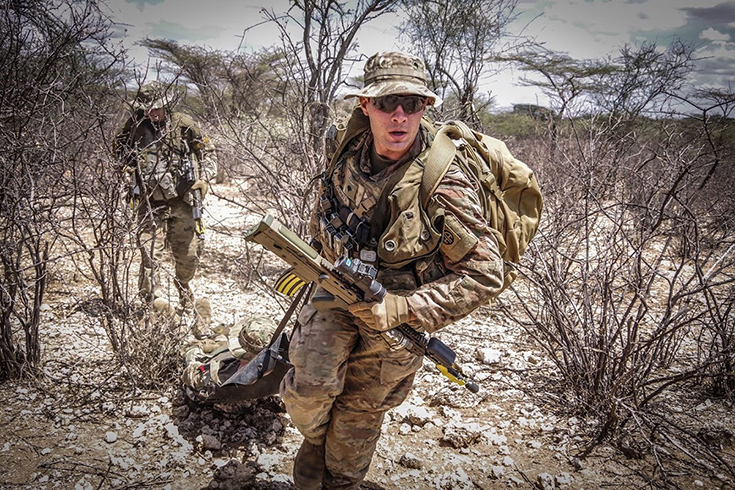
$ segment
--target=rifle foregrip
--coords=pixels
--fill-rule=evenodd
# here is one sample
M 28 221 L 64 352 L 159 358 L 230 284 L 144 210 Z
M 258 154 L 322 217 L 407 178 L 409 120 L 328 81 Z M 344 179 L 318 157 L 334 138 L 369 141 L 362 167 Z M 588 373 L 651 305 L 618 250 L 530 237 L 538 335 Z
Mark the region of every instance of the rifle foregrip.
M 426 347 L 426 351 L 442 361 L 441 362 L 447 366 L 453 366 L 456 359 L 456 353 L 439 339 L 431 336 Z

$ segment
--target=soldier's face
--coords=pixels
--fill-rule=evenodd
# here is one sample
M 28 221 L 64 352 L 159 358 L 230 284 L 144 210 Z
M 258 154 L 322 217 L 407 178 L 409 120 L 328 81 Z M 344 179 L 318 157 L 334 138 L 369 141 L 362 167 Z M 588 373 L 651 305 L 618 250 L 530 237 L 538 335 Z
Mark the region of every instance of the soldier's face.
M 152 122 L 157 123 L 164 121 L 166 117 L 166 112 L 165 108 L 155 108 L 148 111 L 148 116 Z
M 394 104 L 376 104 L 373 98 L 360 97 L 360 105 L 363 112 L 369 119 L 376 152 L 382 157 L 394 161 L 398 160 L 409 151 L 418 133 L 421 119 L 425 111 L 427 101 L 425 99 L 417 105 L 416 100 L 409 98 L 401 103 L 400 96 L 391 101 L 399 103 L 394 107 L 389 107 Z

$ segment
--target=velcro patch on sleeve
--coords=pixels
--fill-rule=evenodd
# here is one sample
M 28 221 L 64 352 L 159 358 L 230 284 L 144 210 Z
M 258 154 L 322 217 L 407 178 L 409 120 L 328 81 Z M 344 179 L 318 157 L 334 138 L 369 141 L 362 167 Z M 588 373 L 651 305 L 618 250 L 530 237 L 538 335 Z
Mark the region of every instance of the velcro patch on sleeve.
M 444 227 L 440 249 L 441 253 L 452 263 L 458 262 L 466 256 L 478 243 L 478 238 L 462 223 L 454 216 L 448 213 L 444 222 Z

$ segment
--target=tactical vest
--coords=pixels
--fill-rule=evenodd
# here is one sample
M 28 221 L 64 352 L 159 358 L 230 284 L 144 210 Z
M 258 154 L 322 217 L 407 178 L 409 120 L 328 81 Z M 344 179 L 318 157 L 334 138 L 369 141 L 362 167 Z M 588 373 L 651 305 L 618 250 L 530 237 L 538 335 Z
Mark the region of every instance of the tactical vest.
M 363 129 L 350 138 L 341 144 L 322 180 L 322 192 L 315 214 L 317 239 L 323 246 L 322 255 L 333 262 L 342 255 L 357 257 L 379 269 L 378 280 L 389 290 L 412 289 L 447 274 L 441 260 L 434 260 L 442 239 L 443 221 L 443 210 L 438 210 L 430 219 L 419 198 L 424 166 L 428 148 L 411 161 L 403 163 L 391 176 L 375 182 L 359 168 L 362 151 L 370 151 L 360 143 L 368 126 L 363 124 Z M 430 143 L 431 135 L 428 125 L 423 125 L 421 133 Z
M 182 196 L 179 184 L 182 177 L 182 158 L 191 158 L 193 163 L 197 167 L 197 148 L 192 147 L 194 139 L 191 130 L 193 122 L 188 116 L 180 113 L 173 113 L 162 127 L 153 124 L 149 119 L 131 120 L 129 147 L 133 150 L 138 162 L 139 168 L 151 200 L 156 201 L 163 201 L 172 200 Z
M 452 261 L 460 260 L 472 247 L 476 239 L 468 234 L 450 215 L 445 221 L 444 210 L 430 200 L 445 175 L 453 165 L 472 181 L 483 209 L 483 214 L 498 245 L 499 252 L 505 261 L 518 263 L 538 229 L 543 203 L 540 187 L 533 171 L 524 163 L 514 158 L 502 141 L 471 130 L 466 124 L 456 121 L 431 125 L 422 120 L 422 131 L 429 141 L 430 149 L 422 153 L 409 165 L 405 165 L 385 187 L 377 204 L 371 224 L 371 238 L 382 269 L 400 269 L 412 263 L 419 285 L 442 276 L 442 262 L 435 259 L 437 249 L 442 245 L 442 253 Z M 331 160 L 328 175 L 342 159 L 342 153 L 351 139 L 369 129 L 369 120 L 358 109 L 354 111 L 346 127 L 337 132 L 336 139 L 341 142 Z M 511 267 L 505 267 L 504 289 L 516 278 L 515 270 Z

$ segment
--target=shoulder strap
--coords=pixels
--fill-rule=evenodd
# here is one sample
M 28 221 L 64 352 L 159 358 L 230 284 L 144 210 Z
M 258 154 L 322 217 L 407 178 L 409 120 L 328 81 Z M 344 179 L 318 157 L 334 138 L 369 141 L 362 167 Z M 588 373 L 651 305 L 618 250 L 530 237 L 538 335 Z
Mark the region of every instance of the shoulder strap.
M 448 135 L 450 125 L 443 125 L 436 134 L 427 157 L 422 178 L 420 192 L 422 207 L 426 209 L 430 199 L 442 179 L 447 171 L 456 154 L 456 147 Z

